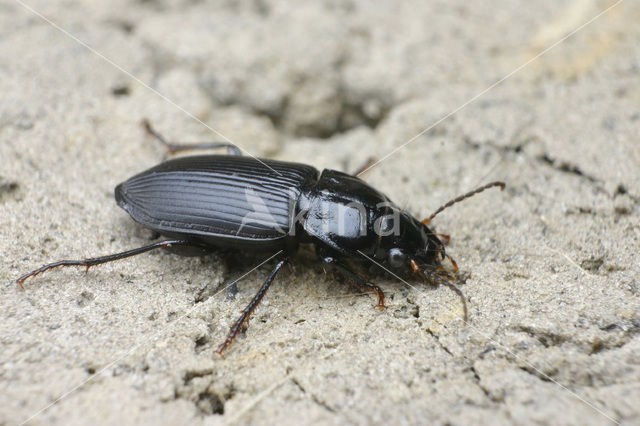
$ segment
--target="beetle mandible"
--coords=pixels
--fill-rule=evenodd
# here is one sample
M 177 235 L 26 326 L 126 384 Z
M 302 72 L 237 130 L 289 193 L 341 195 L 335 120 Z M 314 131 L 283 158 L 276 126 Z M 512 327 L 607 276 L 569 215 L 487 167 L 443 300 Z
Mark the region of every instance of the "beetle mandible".
M 320 260 L 340 273 L 352 284 L 377 295 L 377 307 L 385 308 L 385 296 L 381 288 L 351 270 L 346 260 L 368 258 L 388 272 L 412 272 L 431 282 L 446 285 L 458 294 L 462 302 L 465 324 L 468 316 L 466 302 L 461 291 L 452 281 L 453 277 L 445 271 L 442 262 L 448 258 L 457 272 L 457 264 L 446 252 L 443 240 L 448 241 L 449 236 L 432 232 L 428 226 L 432 219 L 447 207 L 491 187 L 505 188 L 504 182 L 492 182 L 449 201 L 422 222 L 399 208 L 386 196 L 355 176 L 329 169 L 320 172 L 310 165 L 240 156 L 239 148 L 227 143 L 179 145 L 168 142 L 144 120 L 143 124 L 148 132 L 164 143 L 171 152 L 189 149 L 227 148 L 230 155 L 206 155 L 177 158 L 162 163 L 130 178 L 115 188 L 115 201 L 138 223 L 169 238 L 149 245 L 110 255 L 79 260 L 63 260 L 45 265 L 17 279 L 18 284 L 47 270 L 61 266 L 92 266 L 140 254 L 157 248 L 194 247 L 205 249 L 239 249 L 251 251 L 278 251 L 276 264 L 266 280 L 231 328 L 226 338 L 215 352 L 222 353 L 232 342 L 261 300 L 278 273 L 296 252 L 301 243 L 312 243 Z

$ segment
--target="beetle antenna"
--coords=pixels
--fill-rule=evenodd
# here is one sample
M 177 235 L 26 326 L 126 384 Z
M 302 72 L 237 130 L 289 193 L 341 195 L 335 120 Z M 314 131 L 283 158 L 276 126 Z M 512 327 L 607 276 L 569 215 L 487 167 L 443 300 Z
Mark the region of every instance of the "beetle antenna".
M 449 201 L 440 207 L 432 214 L 421 222 L 425 225 L 428 225 L 431 221 L 434 218 L 441 212 L 447 208 L 457 203 L 473 196 L 487 189 L 494 187 L 499 187 L 502 191 L 506 186 L 505 182 L 495 181 L 475 189 L 467 193 L 457 197 Z

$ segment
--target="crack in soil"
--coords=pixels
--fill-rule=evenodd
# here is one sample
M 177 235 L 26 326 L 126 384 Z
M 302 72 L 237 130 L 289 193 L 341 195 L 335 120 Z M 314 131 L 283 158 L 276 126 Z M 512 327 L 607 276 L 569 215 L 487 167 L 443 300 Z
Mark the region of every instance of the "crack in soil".
M 332 413 L 336 413 L 336 410 L 320 399 L 316 395 L 312 393 L 307 391 L 295 377 L 292 377 L 291 380 L 301 391 L 304 394 L 308 394 L 313 402 L 322 407 L 328 411 Z

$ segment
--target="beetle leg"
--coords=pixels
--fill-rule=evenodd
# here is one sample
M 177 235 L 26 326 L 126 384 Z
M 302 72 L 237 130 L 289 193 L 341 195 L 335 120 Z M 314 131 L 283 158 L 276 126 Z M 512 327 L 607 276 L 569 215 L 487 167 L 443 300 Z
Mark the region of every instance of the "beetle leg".
M 359 177 L 359 175 L 363 174 L 371 168 L 378 161 L 376 157 L 369 157 L 364 164 L 351 174 L 354 176 Z
M 339 260 L 334 257 L 328 256 L 322 256 L 321 258 L 323 262 L 337 270 L 347 278 L 348 282 L 363 291 L 368 291 L 377 294 L 378 300 L 376 307 L 381 309 L 386 308 L 385 303 L 385 297 L 384 293 L 380 287 L 367 281 L 367 280 L 355 273 L 339 262 Z
M 278 262 L 266 280 L 262 285 L 247 307 L 242 311 L 242 315 L 238 318 L 231 328 L 224 342 L 217 348 L 216 352 L 220 354 L 231 344 L 244 323 L 248 321 L 249 317 L 261 301 L 269 287 L 275 278 L 277 274 L 288 261 L 288 259 L 284 258 Z
M 50 269 L 63 266 L 85 266 L 87 271 L 92 266 L 122 259 L 140 254 L 158 248 L 168 248 L 174 246 L 197 246 L 197 244 L 187 240 L 168 240 L 158 242 L 145 246 L 122 252 L 100 257 L 77 260 L 63 260 L 45 265 L 19 278 L 15 281 L 22 287 L 25 280 L 31 277 L 34 277 L 39 274 Z
M 461 290 L 453 283 L 448 281 L 441 276 L 437 273 L 432 272 L 428 270 L 422 271 L 424 277 L 432 281 L 446 286 L 456 293 L 459 297 L 462 303 L 463 309 L 463 318 L 465 326 L 468 322 L 468 311 L 467 307 L 466 300 Z
M 153 129 L 148 119 L 143 119 L 141 123 L 147 133 L 154 137 L 166 147 L 168 154 L 174 154 L 181 151 L 194 150 L 204 150 L 226 148 L 229 155 L 239 156 L 243 155 L 241 151 L 235 144 L 223 142 L 199 143 L 178 144 L 169 142 L 161 135 Z
M 451 237 L 449 234 L 437 233 L 433 233 L 431 234 L 443 240 L 444 240 L 444 244 L 447 245 L 450 243 Z
M 457 263 L 450 255 L 446 254 L 447 259 L 448 258 L 452 265 L 454 269 L 454 270 L 456 274 L 459 270 Z

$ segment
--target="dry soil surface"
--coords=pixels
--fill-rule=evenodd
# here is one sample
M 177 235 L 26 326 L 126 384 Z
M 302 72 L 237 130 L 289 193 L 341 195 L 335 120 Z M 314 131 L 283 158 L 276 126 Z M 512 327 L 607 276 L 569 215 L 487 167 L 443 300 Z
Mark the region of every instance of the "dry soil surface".
M 634 0 L 494 1 L 489 5 L 461 0 L 432 2 L 333 0 L 318 2 L 253 1 L 242 5 L 226 1 L 111 0 L 97 1 L 3 0 L 0 9 L 0 424 L 386 424 L 640 424 L 640 4 Z M 113 186 L 163 159 L 163 148 L 145 135 L 138 123 L 146 116 L 169 138 L 182 141 L 229 139 L 252 155 L 298 161 L 351 172 L 372 156 L 384 160 L 362 177 L 418 217 L 425 217 L 448 199 L 493 179 L 507 182 L 506 191 L 489 191 L 447 210 L 433 221 L 436 229 L 452 236 L 448 251 L 459 263 L 458 282 L 468 301 L 471 323 L 463 325 L 459 300 L 450 290 L 413 280 L 412 288 L 392 277 L 377 278 L 388 297 L 388 310 L 374 310 L 375 297 L 358 292 L 314 261 L 313 251 L 303 250 L 268 293 L 246 329 L 222 358 L 213 352 L 270 270 L 267 264 L 241 282 L 235 300 L 225 300 L 224 285 L 260 261 L 212 256 L 188 259 L 159 251 L 84 271 L 72 268 L 45 273 L 19 287 L 14 281 L 21 274 L 54 260 L 112 253 L 147 244 L 155 236 L 134 223 L 113 201 Z

